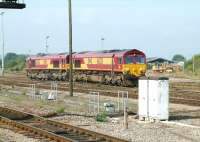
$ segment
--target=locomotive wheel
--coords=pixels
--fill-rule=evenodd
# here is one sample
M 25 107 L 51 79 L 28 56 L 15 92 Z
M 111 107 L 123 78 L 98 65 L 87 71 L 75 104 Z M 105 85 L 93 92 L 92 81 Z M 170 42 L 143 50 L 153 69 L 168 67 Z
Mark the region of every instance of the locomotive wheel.
M 122 80 L 118 79 L 117 82 L 117 86 L 122 86 Z
M 129 86 L 128 85 L 127 80 L 123 80 L 122 86 L 125 87 Z
M 116 80 L 112 80 L 111 83 L 113 85 L 117 85 L 117 81 Z
M 110 81 L 106 79 L 105 82 L 106 85 L 109 85 L 110 83 Z

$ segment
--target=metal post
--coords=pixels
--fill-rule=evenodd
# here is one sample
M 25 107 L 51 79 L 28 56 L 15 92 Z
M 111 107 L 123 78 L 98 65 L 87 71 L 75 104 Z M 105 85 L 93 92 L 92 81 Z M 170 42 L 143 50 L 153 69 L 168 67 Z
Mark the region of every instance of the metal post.
M 73 96 L 73 67 L 72 54 L 72 50 L 73 52 L 72 47 L 72 11 L 71 4 L 71 0 L 68 0 L 68 8 L 69 12 L 68 10 L 69 14 L 69 58 L 70 68 L 69 77 L 70 87 L 69 85 L 70 89 L 69 89 L 70 91 L 70 96 Z
M 112 82 L 114 82 L 114 58 L 115 54 L 113 54 L 112 57 L 112 65 L 111 74 Z
M 101 48 L 103 51 L 104 45 L 105 38 L 101 38 Z
M 93 103 L 92 101 L 93 105 L 93 112 L 96 113 L 96 94 L 93 94 Z
M 46 41 L 45 39 L 46 43 L 46 54 L 48 54 L 48 49 L 49 45 L 48 44 L 48 40 L 50 37 L 51 36 L 47 36 L 45 37 Z
M 91 94 L 89 94 L 89 98 L 88 109 L 89 114 L 91 111 L 90 106 L 91 108 Z
M 118 91 L 118 103 L 117 101 L 118 105 L 117 103 L 118 107 L 118 111 L 120 111 L 120 101 L 122 106 L 121 110 L 123 111 L 126 104 L 127 110 L 128 108 L 128 91 Z M 120 99 L 121 97 L 121 101 Z
M 120 94 L 118 90 L 118 113 L 120 110 Z
M 128 129 L 128 109 L 126 105 L 125 104 L 124 111 L 124 125 L 125 129 Z
M 89 109 L 89 113 L 91 113 L 93 107 L 93 111 L 96 115 L 96 111 L 98 115 L 100 112 L 100 93 L 98 92 L 89 92 L 89 100 L 88 107 L 89 105 L 88 109 L 89 107 L 88 111 Z
M 5 47 L 4 38 L 4 12 L 2 12 L 0 13 L 1 17 L 1 28 L 2 42 L 2 73 L 1 71 L 2 74 L 0 75 L 4 76 L 4 45 Z
M 98 107 L 97 105 L 98 109 L 98 115 L 100 112 L 100 95 L 98 91 L 98 103 L 97 101 L 98 105 L 97 103 Z
M 195 54 L 193 57 L 193 73 L 195 73 Z

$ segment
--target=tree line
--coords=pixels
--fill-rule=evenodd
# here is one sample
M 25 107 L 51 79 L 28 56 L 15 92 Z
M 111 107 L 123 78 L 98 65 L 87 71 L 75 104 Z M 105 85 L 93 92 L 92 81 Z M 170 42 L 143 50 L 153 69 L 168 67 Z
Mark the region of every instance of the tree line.
M 23 71 L 21 70 L 25 69 L 25 62 L 27 55 L 12 53 L 7 53 L 4 59 L 5 63 L 4 61 L 5 65 L 5 70 L 14 71 Z M 2 62 L 0 58 L 0 67 Z
M 189 72 L 193 72 L 194 70 L 194 73 L 200 75 L 200 54 L 195 55 L 189 59 L 187 60 L 183 55 L 177 54 L 173 56 L 172 60 L 176 62 L 184 62 L 185 66 L 184 64 L 185 68 L 185 71 Z

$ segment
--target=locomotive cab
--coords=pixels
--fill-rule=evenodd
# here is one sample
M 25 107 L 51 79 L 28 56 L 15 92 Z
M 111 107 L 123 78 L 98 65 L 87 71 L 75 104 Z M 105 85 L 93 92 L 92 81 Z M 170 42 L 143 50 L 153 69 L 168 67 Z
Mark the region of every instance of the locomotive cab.
M 124 74 L 126 74 L 136 77 L 144 76 L 147 68 L 146 62 L 146 58 L 145 54 L 141 52 L 135 52 L 137 51 L 130 53 L 128 53 L 128 54 L 124 56 L 124 61 L 123 70 Z

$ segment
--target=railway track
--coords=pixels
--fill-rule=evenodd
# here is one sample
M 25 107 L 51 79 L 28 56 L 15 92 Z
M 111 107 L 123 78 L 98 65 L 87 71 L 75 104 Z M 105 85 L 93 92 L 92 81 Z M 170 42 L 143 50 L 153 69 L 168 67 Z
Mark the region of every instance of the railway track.
M 29 137 L 40 139 L 48 142 L 52 141 L 57 142 L 128 142 L 128 141 L 117 138 L 103 134 L 102 134 L 88 130 L 75 126 L 69 124 L 63 123 L 58 122 L 46 119 L 38 116 L 23 112 L 8 108 L 0 107 L 0 124 L 9 126 L 12 130 L 25 135 Z
M 200 106 L 200 84 L 195 82 L 193 86 L 190 82 L 182 82 L 180 83 L 171 83 L 170 86 L 170 103 L 183 104 L 195 106 Z M 128 91 L 129 93 L 129 97 L 132 98 L 137 99 L 138 97 L 138 92 L 137 88 L 123 87 L 113 86 L 109 86 L 98 84 L 89 83 L 85 84 L 76 82 L 74 86 L 74 91 L 76 92 L 87 93 L 91 91 L 95 91 L 100 92 L 101 95 L 116 97 L 118 93 L 118 90 L 123 91 Z M 37 88 L 44 89 L 50 89 L 50 86 L 51 82 L 49 81 L 32 81 L 25 78 L 23 78 L 20 75 L 19 80 L 15 80 L 11 77 L 0 78 L 0 84 L 15 86 L 24 87 L 30 87 L 30 84 L 36 84 Z M 68 83 L 58 82 L 58 90 L 63 91 L 69 91 L 69 87 Z

